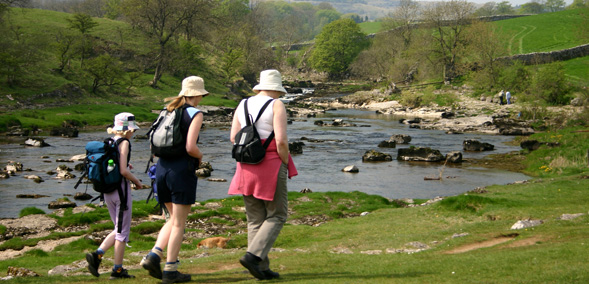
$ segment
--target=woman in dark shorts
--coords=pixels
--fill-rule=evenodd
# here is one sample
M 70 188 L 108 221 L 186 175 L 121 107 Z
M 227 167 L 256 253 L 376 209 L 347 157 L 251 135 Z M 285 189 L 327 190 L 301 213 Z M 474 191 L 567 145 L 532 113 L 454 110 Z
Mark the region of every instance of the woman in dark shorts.
M 165 205 L 171 216 L 160 231 L 154 247 L 151 251 L 141 262 L 142 267 L 147 270 L 152 277 L 162 279 L 162 283 L 176 283 L 187 282 L 191 280 L 191 276 L 177 271 L 178 264 L 177 260 L 184 233 L 187 217 L 191 210 L 191 205 L 195 203 L 196 199 L 197 177 L 194 171 L 198 168 L 203 155 L 198 146 L 197 142 L 203 119 L 203 115 L 201 111 L 195 108 L 208 93 L 204 88 L 204 82 L 202 78 L 195 76 L 184 78 L 182 85 L 182 89 L 178 96 L 169 100 L 173 100 L 165 107 L 169 112 L 179 108 L 183 108 L 181 126 L 182 133 L 186 141 L 186 154 L 176 158 L 168 158 L 160 157 L 157 164 L 156 173 L 156 184 L 158 191 L 159 202 Z M 160 263 L 166 246 L 167 250 L 166 263 L 162 274 Z

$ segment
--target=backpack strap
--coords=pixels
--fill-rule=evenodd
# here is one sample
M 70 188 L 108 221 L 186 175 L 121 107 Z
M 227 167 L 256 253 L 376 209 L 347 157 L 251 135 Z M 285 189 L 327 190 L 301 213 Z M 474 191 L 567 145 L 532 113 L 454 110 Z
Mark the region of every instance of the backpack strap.
M 265 110 L 274 99 L 267 100 L 267 101 L 260 110 L 257 117 L 255 121 L 251 122 L 250 121 L 251 117 L 248 111 L 247 103 L 248 97 L 244 102 L 244 110 L 246 118 L 246 122 L 248 126 L 254 124 L 258 121 Z M 274 131 L 273 130 L 263 145 L 263 146 L 266 150 L 267 148 L 274 137 L 275 135 Z

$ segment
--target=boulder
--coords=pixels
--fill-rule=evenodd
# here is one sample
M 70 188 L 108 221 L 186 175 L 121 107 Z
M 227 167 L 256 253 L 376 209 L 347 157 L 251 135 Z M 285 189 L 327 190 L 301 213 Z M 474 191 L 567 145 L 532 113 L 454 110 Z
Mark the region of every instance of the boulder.
M 206 169 L 210 171 L 210 172 L 214 171 L 214 170 L 211 164 L 209 163 L 211 162 L 201 162 L 199 166 L 199 169 Z
M 441 117 L 442 118 L 447 119 L 452 118 L 456 115 L 452 112 L 442 112 Z
M 354 165 L 349 165 L 342 169 L 343 172 L 356 173 L 360 172 L 359 171 L 359 169 Z
M 16 198 L 21 198 L 36 199 L 46 197 L 50 197 L 46 195 L 34 194 L 18 194 L 17 193 Z
M 207 168 L 201 168 L 197 170 L 196 170 L 195 174 L 199 177 L 205 178 L 206 177 L 210 177 L 211 175 L 211 171 Z
M 51 202 L 48 204 L 48 208 L 51 209 L 69 208 L 73 208 L 77 206 L 76 203 L 68 200 L 62 199 L 58 199 L 58 200 Z
M 391 140 L 387 141 L 381 141 L 378 145 L 379 148 L 396 148 L 396 142 L 394 141 L 390 141 Z
M 16 172 L 23 171 L 23 164 L 19 162 L 11 161 L 9 161 L 5 169 L 7 173 L 14 175 Z
M 55 128 L 51 129 L 50 134 L 52 136 L 57 136 L 73 138 L 78 137 L 78 133 L 79 133 L 78 129 L 74 127 L 58 127 L 60 128 Z
M 441 151 L 433 149 L 426 147 L 412 147 L 408 148 L 398 149 L 398 153 L 397 160 L 408 161 L 416 161 L 433 162 L 437 162 L 442 161 L 446 158 L 439 152 Z
M 511 228 L 511 230 L 514 230 L 527 228 L 537 226 L 544 223 L 543 222 L 542 220 L 535 220 L 529 219 L 527 220 L 521 220 L 515 223 Z
M 292 154 L 303 154 L 303 146 L 306 145 L 302 142 L 291 142 L 293 143 L 289 143 L 289 152 Z
M 461 152 L 459 151 L 455 151 L 448 153 L 446 156 L 446 161 L 452 163 L 459 163 L 463 162 L 463 156 Z
M 61 179 L 70 179 L 75 178 L 75 175 L 71 173 L 72 169 L 65 165 L 61 165 L 56 168 L 57 174 L 56 178 Z
M 543 144 L 536 140 L 525 140 L 520 143 L 520 147 L 529 151 L 537 150 L 537 149 Z
M 76 193 L 73 198 L 76 200 L 89 200 L 93 198 L 93 196 L 87 193 L 83 192 L 76 192 Z
M 392 161 L 392 158 L 390 154 L 387 154 L 372 150 L 367 150 L 369 151 L 366 151 L 362 158 L 363 163 L 364 162 L 373 162 L 388 161 Z
M 44 139 L 40 138 L 29 138 L 23 143 L 28 146 L 38 147 L 42 147 L 51 146 L 45 142 Z
M 389 141 L 393 141 L 397 144 L 409 144 L 411 141 L 411 136 L 403 134 L 393 134 L 389 139 Z
M 484 143 L 473 139 L 463 140 L 463 150 L 466 151 L 489 151 L 494 150 L 494 145 L 488 143 Z
M 40 183 L 45 181 L 40 177 L 36 175 L 24 175 L 26 176 L 22 176 L 26 179 L 30 179 L 37 183 Z

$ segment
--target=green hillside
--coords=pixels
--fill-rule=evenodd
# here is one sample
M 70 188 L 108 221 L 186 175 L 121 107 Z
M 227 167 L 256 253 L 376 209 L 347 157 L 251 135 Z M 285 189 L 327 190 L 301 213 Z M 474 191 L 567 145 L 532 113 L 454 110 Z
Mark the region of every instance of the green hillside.
M 506 46 L 509 54 L 522 54 L 536 52 L 545 52 L 570 48 L 576 46 L 587 43 L 587 41 L 582 40 L 578 37 L 579 29 L 583 22 L 581 15 L 582 10 L 576 9 L 524 17 L 494 22 L 494 24 L 501 28 L 506 40 Z

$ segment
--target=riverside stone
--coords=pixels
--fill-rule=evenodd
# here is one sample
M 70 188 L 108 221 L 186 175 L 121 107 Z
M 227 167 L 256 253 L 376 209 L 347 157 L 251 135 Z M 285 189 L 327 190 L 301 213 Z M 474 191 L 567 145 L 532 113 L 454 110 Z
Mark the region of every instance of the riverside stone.
M 393 141 L 397 144 L 408 144 L 410 143 L 412 139 L 411 136 L 404 134 L 393 134 L 389 139 L 389 141 Z
M 415 161 L 434 162 L 438 162 L 443 160 L 446 158 L 439 152 L 441 151 L 433 149 L 426 147 L 412 147 L 408 148 L 404 148 L 398 150 L 397 160 L 408 161 Z
M 392 156 L 389 154 L 382 153 L 374 150 L 369 150 L 365 152 L 365 153 L 362 157 L 362 161 L 365 162 L 373 162 L 388 161 L 392 161 Z
M 494 150 L 494 145 L 487 143 L 481 142 L 477 140 L 473 139 L 463 140 L 463 150 L 466 151 L 487 151 Z
M 44 139 L 40 138 L 29 138 L 23 143 L 28 146 L 38 147 L 42 147 L 51 146 L 45 142 Z
M 354 173 L 358 173 L 359 171 L 359 169 L 354 165 L 350 165 L 345 167 L 341 170 L 344 172 Z

